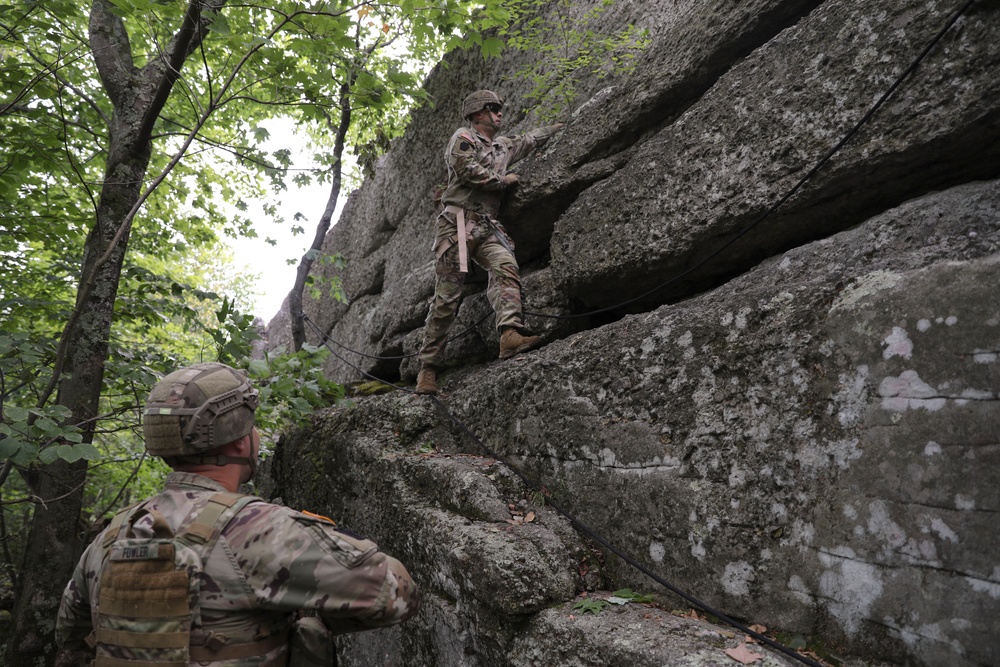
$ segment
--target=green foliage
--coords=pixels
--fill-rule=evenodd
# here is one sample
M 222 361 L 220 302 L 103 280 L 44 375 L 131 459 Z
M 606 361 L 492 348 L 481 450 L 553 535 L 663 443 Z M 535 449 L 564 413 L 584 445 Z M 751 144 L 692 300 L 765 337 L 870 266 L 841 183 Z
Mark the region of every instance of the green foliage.
M 640 603 L 653 603 L 653 598 L 649 595 L 635 593 L 631 588 L 625 588 L 614 591 L 608 601 L 614 604 L 625 604 L 629 602 Z
M 630 603 L 649 603 L 653 602 L 652 596 L 636 593 L 631 588 L 626 588 L 615 591 L 607 599 L 593 598 L 585 598 L 577 602 L 573 605 L 573 609 L 583 614 L 587 613 L 598 614 L 610 605 L 624 605 Z
M 245 366 L 254 382 L 260 389 L 261 406 L 257 414 L 258 427 L 265 436 L 275 439 L 281 431 L 306 425 L 317 409 L 329 406 L 345 396 L 344 386 L 326 379 L 323 373 L 323 363 L 330 353 L 326 348 L 304 345 L 300 351 L 290 354 L 281 349 L 265 354 L 263 359 L 244 359 Z
M 347 298 L 342 286 L 342 279 L 338 274 L 328 275 L 324 273 L 313 273 L 308 276 L 306 284 L 309 290 L 310 297 L 316 300 L 320 300 L 326 297 L 331 298 L 341 303 L 347 303 Z M 346 259 L 339 254 L 323 255 L 319 257 L 321 265 L 327 266 L 334 270 L 343 269 L 346 265 Z M 309 251 L 318 255 L 318 251 Z
M 589 613 L 593 614 L 597 614 L 604 610 L 609 604 L 606 600 L 594 598 L 586 598 L 577 602 L 573 605 L 573 609 L 583 614 Z
M 523 100 L 540 122 L 552 122 L 564 116 L 575 101 L 579 84 L 584 77 L 595 76 L 599 79 L 612 75 L 619 76 L 630 74 L 634 69 L 634 57 L 651 44 L 647 32 L 630 24 L 616 33 L 605 33 L 600 26 L 604 14 L 613 4 L 613 0 L 606 0 L 579 16 L 577 6 L 572 0 L 523 0 L 516 4 L 518 19 L 502 32 L 506 39 L 507 48 L 532 54 L 533 63 L 516 71 L 512 78 L 528 82 L 532 87 Z M 484 43 L 483 56 L 499 55 L 496 44 L 490 44 L 488 49 Z

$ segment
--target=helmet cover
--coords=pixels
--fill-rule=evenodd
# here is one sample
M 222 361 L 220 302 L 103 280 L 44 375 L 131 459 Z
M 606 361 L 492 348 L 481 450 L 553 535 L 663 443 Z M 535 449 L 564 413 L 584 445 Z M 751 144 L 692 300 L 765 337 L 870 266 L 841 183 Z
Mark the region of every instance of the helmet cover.
M 468 119 L 471 115 L 480 111 L 485 108 L 487 104 L 497 104 L 503 107 L 503 101 L 501 97 L 494 92 L 489 90 L 479 90 L 472 93 L 465 98 L 462 107 L 462 115 L 464 119 Z
M 254 412 L 259 405 L 258 391 L 254 389 L 245 374 L 222 363 L 213 362 L 199 364 L 178 370 L 166 376 L 153 387 L 145 405 L 143 424 L 146 449 L 151 454 L 162 457 L 181 456 L 205 452 L 221 447 L 250 433 L 254 427 Z

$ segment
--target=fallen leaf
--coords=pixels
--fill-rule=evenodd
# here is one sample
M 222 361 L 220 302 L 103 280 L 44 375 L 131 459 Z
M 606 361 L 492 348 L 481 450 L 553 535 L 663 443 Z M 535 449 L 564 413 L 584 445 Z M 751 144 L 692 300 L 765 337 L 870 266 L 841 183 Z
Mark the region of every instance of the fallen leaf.
M 746 644 L 742 644 L 735 648 L 725 650 L 725 653 L 730 657 L 742 664 L 747 665 L 751 664 L 766 657 L 762 654 L 758 654 L 749 649 Z
M 763 634 L 767 631 L 766 627 L 760 624 L 753 624 L 749 626 L 750 630 L 759 634 Z
M 818 654 L 813 651 L 809 650 L 798 650 L 798 653 L 813 660 L 815 662 L 824 667 L 832 667 L 831 663 L 828 662 L 821 658 Z
M 533 511 L 529 511 L 527 515 L 524 517 L 524 521 L 527 522 L 532 522 L 535 518 L 535 514 Z

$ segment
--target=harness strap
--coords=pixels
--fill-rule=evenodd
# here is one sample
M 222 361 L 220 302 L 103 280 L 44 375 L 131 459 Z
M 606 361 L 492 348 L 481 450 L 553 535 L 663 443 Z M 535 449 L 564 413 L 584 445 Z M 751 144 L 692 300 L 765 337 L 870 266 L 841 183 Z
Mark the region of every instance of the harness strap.
M 200 512 L 192 524 L 184 532 L 181 538 L 190 543 L 197 545 L 204 545 L 214 536 L 217 527 L 220 534 L 225 525 L 218 527 L 216 525 L 224 513 L 245 498 L 244 503 L 253 502 L 256 498 L 237 493 L 217 492 L 211 496 L 207 504 Z M 207 558 L 207 551 L 203 556 Z
M 110 545 L 123 536 L 119 535 L 123 525 L 125 522 L 138 507 L 146 502 L 144 501 L 125 507 L 118 511 L 105 531 L 101 546 L 106 550 Z
M 108 656 L 101 656 L 100 661 L 101 665 L 107 667 L 189 667 L 189 661 L 151 661 L 116 658 Z
M 467 258 L 468 254 L 466 238 L 467 232 L 464 208 L 453 205 L 449 205 L 445 207 L 445 212 L 456 216 L 457 223 L 456 227 L 460 272 L 464 273 L 468 273 L 468 267 Z
M 289 632 L 285 631 L 249 642 L 234 644 L 225 644 L 215 650 L 204 645 L 191 645 L 189 649 L 189 657 L 192 662 L 206 662 L 232 660 L 258 656 L 262 656 L 280 646 L 285 645 L 289 642 Z
M 183 648 L 188 646 L 190 641 L 189 633 L 180 631 L 176 632 L 162 632 L 158 633 L 134 632 L 123 630 L 115 630 L 107 628 L 97 628 L 96 633 L 96 640 L 103 643 L 124 647 L 163 648 Z

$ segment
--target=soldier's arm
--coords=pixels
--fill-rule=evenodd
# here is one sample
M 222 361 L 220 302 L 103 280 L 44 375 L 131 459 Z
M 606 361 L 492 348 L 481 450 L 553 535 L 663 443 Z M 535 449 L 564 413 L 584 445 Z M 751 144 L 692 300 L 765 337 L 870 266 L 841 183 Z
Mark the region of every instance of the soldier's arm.
M 254 531 L 254 523 L 266 523 L 272 530 L 265 540 L 258 540 L 261 553 L 243 553 L 239 558 L 248 564 L 245 570 L 250 586 L 262 607 L 292 611 L 301 609 L 317 611 L 329 628 L 336 633 L 355 631 L 399 623 L 416 613 L 419 603 L 415 584 L 404 566 L 397 560 L 381 552 L 373 542 L 341 533 L 330 521 L 270 505 L 267 515 L 251 521 L 232 523 L 234 534 L 227 527 L 226 538 L 238 545 L 241 541 L 238 531 Z
M 564 123 L 556 123 L 556 124 L 535 129 L 525 134 L 512 139 L 512 156 L 510 162 L 512 164 L 524 158 L 536 149 L 541 147 L 563 127 Z
M 55 636 L 57 645 L 70 652 L 89 651 L 85 639 L 93 630 L 90 600 L 86 574 L 86 561 L 93 543 L 85 553 L 64 590 L 61 600 L 56 622 Z
M 340 634 L 387 626 L 402 622 L 414 616 L 419 608 L 419 598 L 416 586 L 404 565 L 394 558 L 378 552 L 385 563 L 384 574 L 380 567 L 377 575 L 368 582 L 370 594 L 378 591 L 373 598 L 369 597 L 370 602 L 364 602 L 367 607 L 366 612 L 356 616 L 343 616 L 338 613 L 320 613 L 328 628 L 335 634 Z M 360 598 L 354 604 L 362 603 L 364 598 Z M 354 610 L 362 609 L 357 605 Z
M 477 158 L 476 141 L 472 136 L 463 133 L 456 137 L 449 152 L 448 159 L 451 168 L 461 183 L 475 189 L 491 191 L 500 190 L 505 187 L 505 180 L 503 175 L 481 164 Z

